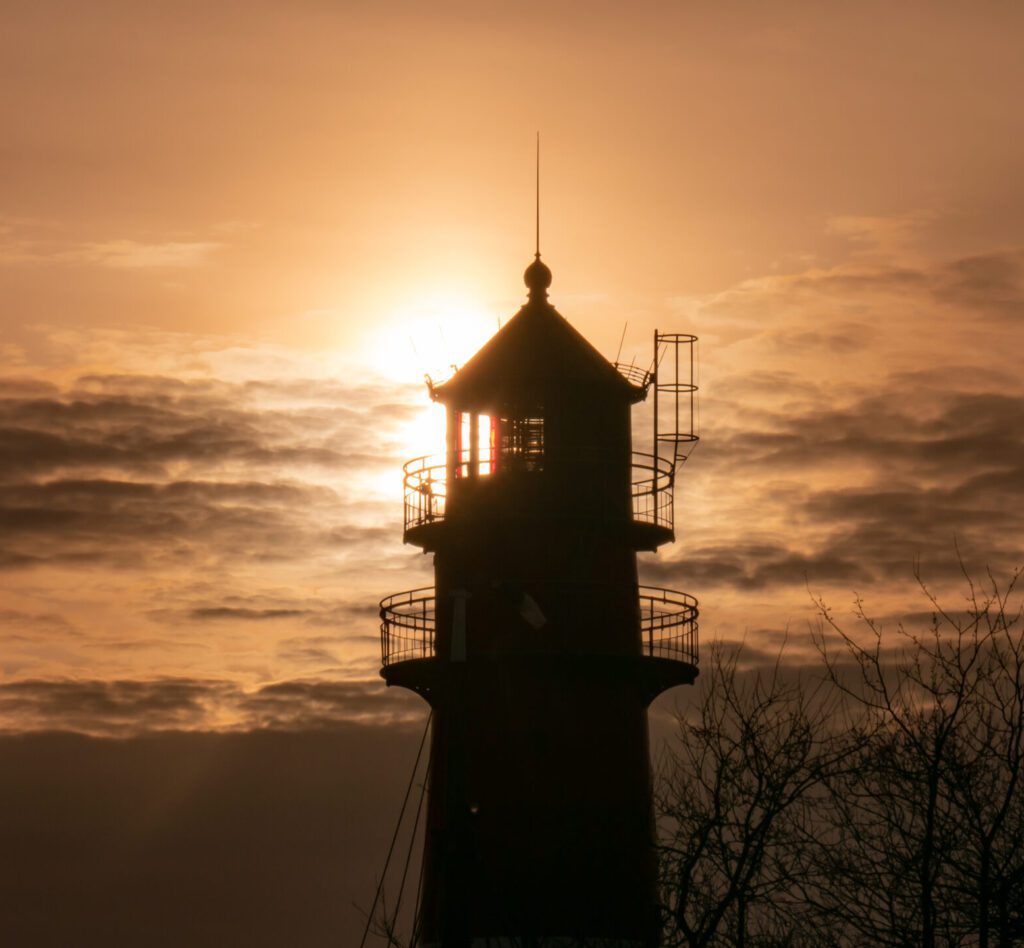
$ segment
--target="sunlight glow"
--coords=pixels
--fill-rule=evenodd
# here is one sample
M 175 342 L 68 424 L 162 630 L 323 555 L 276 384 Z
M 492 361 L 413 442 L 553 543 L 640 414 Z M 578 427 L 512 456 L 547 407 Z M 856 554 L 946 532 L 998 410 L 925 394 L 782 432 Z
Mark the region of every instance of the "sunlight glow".
M 446 414 L 443 406 L 437 403 L 430 402 L 428 395 L 424 389 L 422 409 L 408 420 L 396 426 L 394 435 L 395 443 L 405 449 L 405 459 L 427 455 L 440 455 L 444 453 L 446 434 Z
M 366 331 L 358 360 L 374 374 L 392 382 L 416 385 L 430 378 L 435 384 L 445 381 L 474 354 L 498 328 L 497 318 L 474 299 L 451 292 L 428 293 L 395 308 L 391 315 Z M 424 387 L 420 410 L 388 431 L 388 439 L 404 459 L 443 453 L 445 449 L 446 421 L 443 406 L 431 402 Z M 374 488 L 381 494 L 393 494 L 396 488 L 394 478 L 382 476 L 375 479 Z
M 364 350 L 368 366 L 387 378 L 408 383 L 418 381 L 429 375 L 436 383 L 452 376 L 455 368 L 465 363 L 498 328 L 497 319 L 477 301 L 452 293 L 429 295 L 398 307 L 392 316 L 367 334 Z

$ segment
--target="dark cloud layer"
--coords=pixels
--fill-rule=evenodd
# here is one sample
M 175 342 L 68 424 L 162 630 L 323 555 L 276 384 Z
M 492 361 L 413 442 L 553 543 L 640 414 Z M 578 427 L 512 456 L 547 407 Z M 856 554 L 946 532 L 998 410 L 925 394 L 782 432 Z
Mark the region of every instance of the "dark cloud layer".
M 793 584 L 805 584 L 811 576 L 818 582 L 838 583 L 853 586 L 868 580 L 871 575 L 859 558 L 836 556 L 822 550 L 808 555 L 797 554 L 783 546 L 765 544 L 709 547 L 688 550 L 684 558 L 673 560 L 654 561 L 643 566 L 644 576 L 651 581 L 672 585 L 683 581 L 687 588 L 727 586 L 742 590 L 756 590 Z
M 378 680 L 336 682 L 311 680 L 277 682 L 247 692 L 234 681 L 164 678 L 153 680 L 20 680 L 0 683 L 0 734 L 60 729 L 98 736 L 131 736 L 150 731 L 198 729 L 217 721 L 224 730 L 303 730 L 338 727 L 356 722 L 401 723 L 418 718 L 423 706 L 409 691 L 387 688 Z
M 65 388 L 32 378 L 0 379 L 0 568 L 10 578 L 0 608 L 0 674 L 55 681 L 11 681 L 0 702 L 11 727 L 63 727 L 101 734 L 205 726 L 300 727 L 379 715 L 383 721 L 404 715 L 389 697 L 350 680 L 366 678 L 376 662 L 376 602 L 386 593 L 374 571 L 422 565 L 400 546 L 400 465 L 406 449 L 396 433 L 426 399 L 400 386 L 286 379 L 240 382 L 125 374 L 84 376 Z M 304 677 L 322 684 L 275 691 L 260 696 L 256 683 Z M 125 676 L 130 651 L 145 652 L 154 665 Z M 148 680 L 163 670 L 180 678 L 176 685 Z M 328 679 L 343 680 L 329 697 L 321 695 Z
M 731 293 L 746 305 L 759 306 L 766 302 L 776 312 L 809 302 L 861 318 L 854 333 L 845 337 L 852 341 L 860 335 L 860 343 L 832 346 L 831 340 L 838 337 L 827 328 L 818 338 L 836 351 L 862 347 L 865 329 L 884 320 L 893 300 L 915 302 L 928 310 L 933 332 L 952 312 L 958 320 L 966 320 L 980 331 L 1014 325 L 1024 311 L 1024 251 L 1015 247 L 957 257 L 947 261 L 910 263 L 881 259 L 849 262 L 827 270 L 817 268 L 776 279 L 750 281 Z
M 29 472 L 51 475 L 65 471 L 116 469 L 124 473 L 153 474 L 178 461 L 217 471 L 230 462 L 241 462 L 250 469 L 277 468 L 300 463 L 340 470 L 359 465 L 388 463 L 376 432 L 410 415 L 413 407 L 395 398 L 395 391 L 373 386 L 343 386 L 330 381 L 233 383 L 141 376 L 83 376 L 69 391 L 59 392 L 33 379 L 6 379 L 0 393 L 0 440 L 6 460 L 0 475 L 10 478 Z M 31 396 L 44 390 L 49 397 Z
M 685 477 L 726 478 L 746 507 L 744 511 L 764 536 L 764 524 L 772 524 L 768 538 L 745 542 L 727 528 L 719 530 L 733 542 L 708 544 L 685 543 L 679 558 L 645 563 L 645 574 L 661 582 L 685 578 L 688 585 L 758 589 L 810 583 L 856 587 L 908 576 L 914 562 L 924 559 L 933 576 L 959 575 L 955 547 L 974 569 L 1012 570 L 1024 556 L 1024 395 L 994 392 L 940 394 L 905 383 L 894 387 L 900 396 L 870 396 L 839 407 L 816 404 L 814 387 L 800 386 L 805 407 L 764 408 L 746 418 L 746 428 L 708 425 L 696 468 L 687 469 Z M 721 416 L 743 418 L 733 401 L 721 401 Z M 775 386 L 778 380 L 769 376 L 757 384 Z
M 120 566 L 147 565 L 150 558 L 307 557 L 319 550 L 346 549 L 385 537 L 381 528 L 344 522 L 338 518 L 365 500 L 344 489 L 349 475 L 399 465 L 386 432 L 412 410 L 387 389 L 293 382 L 237 384 L 140 376 L 84 377 L 72 389 L 58 394 L 31 379 L 6 380 L 0 408 L 0 521 L 5 539 L 0 565 L 15 567 L 54 561 L 111 560 Z
M 980 393 L 953 393 L 937 398 L 932 391 L 899 383 L 892 385 L 892 393 L 861 399 L 842 407 L 829 405 L 824 394 L 819 392 L 820 405 L 797 410 L 760 411 L 755 419 L 757 426 L 746 430 L 726 429 L 719 432 L 709 424 L 708 440 L 713 459 L 732 464 L 756 464 L 761 471 L 804 470 L 816 465 L 869 463 L 876 472 L 894 475 L 940 475 L 947 479 L 963 478 L 988 469 L 1024 468 L 1024 394 Z
M 25 563 L 83 559 L 112 561 L 123 567 L 151 565 L 149 558 L 163 560 L 194 556 L 198 562 L 208 557 L 292 558 L 299 543 L 307 553 L 330 544 L 330 535 L 309 521 L 310 510 L 330 508 L 338 499 L 330 489 L 299 484 L 247 482 L 223 483 L 185 481 L 163 484 L 102 480 L 56 480 L 45 483 L 0 487 L 0 524 L 7 539 L 5 553 Z

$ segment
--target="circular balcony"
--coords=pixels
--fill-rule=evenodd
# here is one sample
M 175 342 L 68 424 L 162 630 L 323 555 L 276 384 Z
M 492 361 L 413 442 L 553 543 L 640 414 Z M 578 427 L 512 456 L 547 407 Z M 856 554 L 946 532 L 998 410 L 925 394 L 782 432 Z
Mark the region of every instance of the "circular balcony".
M 639 549 L 653 549 L 674 537 L 674 490 L 675 464 L 673 458 L 633 451 L 631 467 L 631 499 L 632 523 L 636 529 Z M 433 550 L 432 528 L 445 521 L 449 494 L 448 469 L 444 456 L 435 455 L 416 458 L 403 465 L 404 503 L 404 540 Z
M 698 659 L 698 602 L 694 596 L 669 589 L 640 585 L 639 590 L 639 620 L 643 656 L 696 666 Z M 435 657 L 436 612 L 434 587 L 424 587 L 395 594 L 382 600 L 380 604 L 382 665 L 384 669 L 401 662 Z
M 671 535 L 674 529 L 674 489 L 675 467 L 672 459 L 639 452 L 632 452 L 631 494 L 633 522 L 667 531 Z
M 404 503 L 404 531 L 408 542 L 410 531 L 420 527 L 429 526 L 444 520 L 447 500 L 447 465 L 443 456 L 434 455 L 416 458 L 403 464 Z
M 639 585 L 641 631 L 644 641 L 644 653 L 649 656 L 669 659 L 695 665 L 698 661 L 698 622 L 699 612 L 697 599 L 689 594 L 664 588 Z
M 384 668 L 398 662 L 434 657 L 436 621 L 434 587 L 424 587 L 391 595 L 380 601 L 382 664 Z

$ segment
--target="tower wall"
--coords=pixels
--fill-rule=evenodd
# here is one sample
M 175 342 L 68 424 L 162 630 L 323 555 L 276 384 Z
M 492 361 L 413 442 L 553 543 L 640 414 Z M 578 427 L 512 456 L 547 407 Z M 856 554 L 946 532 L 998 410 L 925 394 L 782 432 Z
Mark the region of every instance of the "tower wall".
M 482 524 L 460 532 L 458 544 L 444 545 L 435 555 L 438 656 L 451 656 L 457 608 L 465 608 L 465 649 L 469 657 L 520 653 L 577 655 L 600 654 L 639 655 L 640 649 L 636 555 L 613 533 L 599 529 L 584 529 L 572 524 L 540 524 L 524 519 L 498 532 L 493 525 Z
M 457 947 L 486 938 L 560 937 L 646 946 L 656 944 L 656 864 L 651 825 L 651 794 L 646 711 L 635 690 L 609 667 L 524 656 L 518 659 L 455 666 L 435 708 L 421 923 L 425 943 Z

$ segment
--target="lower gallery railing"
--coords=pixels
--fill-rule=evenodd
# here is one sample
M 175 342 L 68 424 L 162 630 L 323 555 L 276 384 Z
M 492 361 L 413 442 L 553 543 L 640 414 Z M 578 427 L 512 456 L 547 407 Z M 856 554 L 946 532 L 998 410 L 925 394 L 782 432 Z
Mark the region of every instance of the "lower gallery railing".
M 659 587 L 639 586 L 640 624 L 644 655 L 695 664 L 698 660 L 698 604 L 695 598 L 685 593 Z M 434 587 L 424 587 L 391 595 L 380 602 L 382 663 L 384 667 L 403 661 L 434 657 L 435 651 L 436 617 Z
M 395 594 L 382 600 L 380 604 L 382 665 L 386 667 L 400 661 L 433 657 L 436 625 L 434 587 L 424 587 Z

